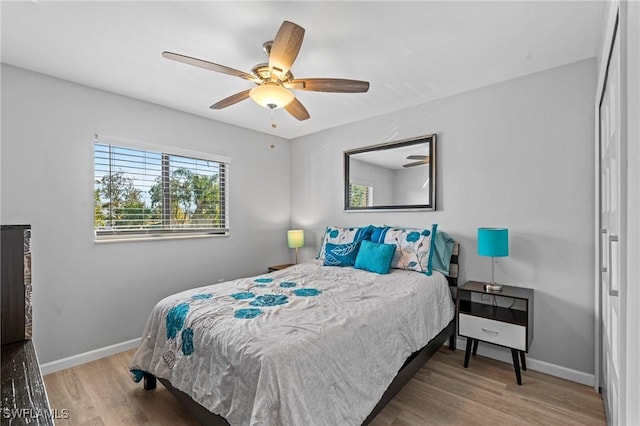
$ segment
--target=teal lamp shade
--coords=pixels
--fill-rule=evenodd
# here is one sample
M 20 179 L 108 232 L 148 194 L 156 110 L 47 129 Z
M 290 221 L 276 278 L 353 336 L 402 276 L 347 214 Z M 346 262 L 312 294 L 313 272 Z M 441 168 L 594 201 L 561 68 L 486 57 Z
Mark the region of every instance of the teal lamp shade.
M 509 255 L 508 229 L 504 228 L 478 228 L 477 232 L 478 250 L 478 255 L 482 256 L 499 257 L 505 257 Z

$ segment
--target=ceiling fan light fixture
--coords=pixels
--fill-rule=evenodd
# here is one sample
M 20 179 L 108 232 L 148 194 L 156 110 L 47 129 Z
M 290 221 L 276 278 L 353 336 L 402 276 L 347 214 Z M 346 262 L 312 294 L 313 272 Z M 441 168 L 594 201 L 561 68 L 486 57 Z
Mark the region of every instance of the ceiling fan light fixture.
M 250 90 L 249 95 L 255 102 L 264 107 L 270 109 L 275 109 L 284 107 L 291 103 L 295 98 L 293 93 L 275 82 L 265 82 L 265 83 Z
M 255 65 L 250 73 L 243 72 L 226 66 L 184 55 L 167 51 L 162 52 L 162 56 L 168 59 L 216 72 L 241 78 L 258 86 L 253 88 L 244 90 L 227 97 L 208 107 L 213 110 L 220 110 L 231 106 L 250 98 L 260 105 L 271 110 L 285 107 L 287 112 L 300 122 L 310 118 L 309 113 L 302 103 L 294 95 L 290 90 L 299 90 L 315 92 L 348 93 L 363 93 L 369 91 L 369 82 L 336 78 L 317 78 L 295 79 L 291 71 L 291 67 L 298 56 L 303 40 L 305 32 L 304 28 L 290 21 L 284 21 L 273 40 L 264 43 L 263 48 L 268 58 L 268 62 Z

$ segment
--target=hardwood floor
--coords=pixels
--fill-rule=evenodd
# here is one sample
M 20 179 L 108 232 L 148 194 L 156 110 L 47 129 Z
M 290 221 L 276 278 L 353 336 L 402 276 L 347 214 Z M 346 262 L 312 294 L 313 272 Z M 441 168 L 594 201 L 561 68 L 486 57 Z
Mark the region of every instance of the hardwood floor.
M 531 370 L 523 372 L 523 386 L 516 385 L 512 365 L 479 356 L 473 359 L 467 370 L 463 368 L 464 351 L 453 352 L 443 348 L 431 359 L 373 421 L 371 426 L 481 425 L 606 425 L 602 398 L 591 388 Z M 69 418 L 56 420 L 57 425 L 195 425 L 199 424 L 159 382 L 156 391 L 144 392 L 142 385 L 132 382 L 128 370 L 128 363 L 134 351 L 129 351 L 83 365 L 45 376 L 44 379 L 52 409 L 69 409 Z

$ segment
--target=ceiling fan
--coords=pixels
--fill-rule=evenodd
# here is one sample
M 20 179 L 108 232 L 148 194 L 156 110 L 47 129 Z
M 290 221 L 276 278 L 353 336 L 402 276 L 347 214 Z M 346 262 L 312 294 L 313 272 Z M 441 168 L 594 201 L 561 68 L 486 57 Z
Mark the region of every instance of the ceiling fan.
M 167 51 L 162 53 L 162 57 L 206 69 L 242 78 L 255 84 L 256 86 L 223 99 L 210 106 L 211 109 L 223 109 L 251 97 L 258 104 L 272 110 L 284 107 L 292 116 L 301 121 L 310 118 L 309 113 L 300 101 L 294 95 L 290 90 L 343 93 L 352 93 L 367 92 L 369 88 L 369 83 L 365 81 L 330 78 L 309 78 L 295 79 L 291 71 L 291 67 L 296 58 L 301 47 L 305 31 L 301 26 L 288 21 L 284 21 L 277 33 L 275 39 L 264 43 L 263 48 L 268 57 L 268 63 L 262 63 L 255 65 L 250 73 L 245 72 L 203 60 Z
M 406 157 L 407 160 L 418 160 L 413 162 L 409 163 L 403 165 L 404 168 L 406 168 L 424 165 L 429 163 L 430 159 L 430 157 L 426 155 L 411 155 Z

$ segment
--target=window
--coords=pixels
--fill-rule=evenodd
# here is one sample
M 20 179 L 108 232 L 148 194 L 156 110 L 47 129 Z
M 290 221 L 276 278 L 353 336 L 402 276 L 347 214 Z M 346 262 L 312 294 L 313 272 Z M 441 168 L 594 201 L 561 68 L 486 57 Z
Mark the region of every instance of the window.
M 373 187 L 368 186 L 364 185 L 354 184 L 349 184 L 350 197 L 349 198 L 351 207 L 369 207 L 373 205 Z
M 227 191 L 227 162 L 204 158 L 205 154 L 194 156 L 179 155 L 132 146 L 118 146 L 106 143 L 102 137 L 94 142 L 94 225 L 96 240 L 130 238 L 184 234 L 228 234 Z

